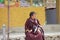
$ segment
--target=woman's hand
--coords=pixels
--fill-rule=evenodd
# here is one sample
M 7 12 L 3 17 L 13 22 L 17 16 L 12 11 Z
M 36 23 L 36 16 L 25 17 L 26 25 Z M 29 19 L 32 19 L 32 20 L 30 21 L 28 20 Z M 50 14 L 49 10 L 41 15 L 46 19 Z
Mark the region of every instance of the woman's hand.
M 32 30 L 27 31 L 30 32 L 32 32 Z
M 38 25 L 41 27 L 42 27 L 42 25 Z
M 27 28 L 26 32 L 32 32 L 32 30 L 28 30 Z
M 38 32 L 42 33 L 41 32 L 40 30 L 42 29 L 38 28 Z

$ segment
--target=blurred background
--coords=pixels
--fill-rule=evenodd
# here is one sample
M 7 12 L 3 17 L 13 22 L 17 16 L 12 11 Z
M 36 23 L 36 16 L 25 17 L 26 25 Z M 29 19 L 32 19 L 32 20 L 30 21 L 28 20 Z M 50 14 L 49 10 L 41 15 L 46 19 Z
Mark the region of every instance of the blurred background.
M 35 11 L 37 14 L 37 18 L 39 19 L 40 23 L 43 27 L 42 28 L 44 29 L 45 33 L 45 40 L 60 40 L 60 7 L 59 3 L 60 5 L 60 0 L 0 0 L 0 40 L 8 40 L 6 39 L 13 40 L 25 40 L 24 26 L 26 20 L 29 16 L 29 14 L 31 11 Z

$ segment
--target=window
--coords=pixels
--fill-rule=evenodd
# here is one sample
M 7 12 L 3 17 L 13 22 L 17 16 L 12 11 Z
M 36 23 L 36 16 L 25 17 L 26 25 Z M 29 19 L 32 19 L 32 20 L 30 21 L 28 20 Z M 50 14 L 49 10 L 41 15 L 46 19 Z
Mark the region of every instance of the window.
M 33 0 L 33 6 L 43 6 L 43 0 Z
M 30 5 L 30 0 L 20 0 L 20 6 L 25 7 L 31 6 Z

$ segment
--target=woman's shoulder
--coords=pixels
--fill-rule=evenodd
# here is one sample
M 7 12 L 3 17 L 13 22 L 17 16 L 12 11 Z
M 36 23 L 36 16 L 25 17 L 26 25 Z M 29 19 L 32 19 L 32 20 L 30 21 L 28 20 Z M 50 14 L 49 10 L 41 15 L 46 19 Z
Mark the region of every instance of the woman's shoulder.
M 25 21 L 29 22 L 30 20 L 30 18 L 26 18 L 28 19 Z

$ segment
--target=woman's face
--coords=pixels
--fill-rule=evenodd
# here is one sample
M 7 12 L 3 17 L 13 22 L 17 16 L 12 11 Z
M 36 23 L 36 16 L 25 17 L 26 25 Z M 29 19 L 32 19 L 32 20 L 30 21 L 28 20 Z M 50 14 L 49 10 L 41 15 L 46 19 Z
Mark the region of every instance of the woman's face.
M 36 19 L 36 14 L 33 14 L 31 18 L 34 19 Z

